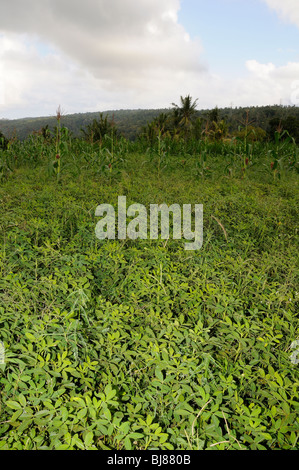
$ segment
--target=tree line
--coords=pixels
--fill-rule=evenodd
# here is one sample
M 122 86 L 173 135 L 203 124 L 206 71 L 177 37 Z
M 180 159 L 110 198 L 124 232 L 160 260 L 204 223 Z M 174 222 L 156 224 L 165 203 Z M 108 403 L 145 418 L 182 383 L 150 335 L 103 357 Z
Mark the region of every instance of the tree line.
M 198 101 L 189 95 L 185 97 L 181 96 L 179 104 L 173 103 L 169 109 L 151 110 L 123 110 L 100 113 L 82 113 L 61 116 L 61 123 L 74 137 L 90 140 L 95 142 L 100 141 L 107 135 L 115 139 L 122 137 L 131 141 L 138 140 L 143 140 L 151 144 L 159 138 L 176 141 L 180 140 L 197 139 L 222 140 L 234 137 L 245 138 L 249 141 L 258 141 L 273 140 L 277 131 L 281 133 L 285 130 L 299 144 L 299 107 L 269 106 L 258 107 L 220 108 L 216 107 L 210 110 L 198 110 Z M 33 133 L 40 133 L 47 139 L 55 130 L 56 117 L 37 118 L 14 120 L 1 120 L 0 125 L 0 148 L 6 148 L 12 138 L 23 140 Z
M 272 106 L 260 108 L 254 107 L 250 108 L 224 109 L 215 108 L 211 110 L 197 111 L 197 99 L 194 101 L 190 95 L 185 97 L 181 96 L 179 105 L 174 102 L 171 111 L 160 113 L 154 120 L 143 127 L 141 135 L 151 143 L 158 137 L 163 137 L 175 140 L 195 138 L 196 139 L 207 139 L 216 141 L 223 140 L 234 137 L 244 138 L 248 141 L 259 141 L 274 140 L 276 132 L 282 134 L 284 131 L 299 144 L 299 108 L 284 108 L 280 106 Z

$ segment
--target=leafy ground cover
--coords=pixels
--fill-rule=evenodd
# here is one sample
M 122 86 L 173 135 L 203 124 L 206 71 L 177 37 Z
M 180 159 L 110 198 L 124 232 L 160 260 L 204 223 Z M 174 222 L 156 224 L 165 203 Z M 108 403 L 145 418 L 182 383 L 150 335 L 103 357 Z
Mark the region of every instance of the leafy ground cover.
M 267 143 L 251 146 L 220 143 L 202 144 L 201 149 L 169 149 L 163 141 L 156 148 L 142 149 L 122 141 L 115 147 L 103 148 L 66 138 L 57 158 L 57 146 L 42 144 L 38 136 L 1 153 L 2 169 L 0 231 L 0 338 L 5 348 L 5 363 L 0 366 L 0 449 L 129 449 L 212 450 L 298 449 L 298 367 L 294 345 L 298 338 L 298 175 L 294 169 L 297 147 L 285 149 L 279 140 L 270 148 Z M 135 202 L 148 206 L 152 203 L 202 203 L 204 207 L 204 241 L 201 250 L 185 252 L 182 240 L 98 240 L 95 236 L 95 208 L 102 202 L 116 206 L 118 195 L 126 195 L 128 204 Z

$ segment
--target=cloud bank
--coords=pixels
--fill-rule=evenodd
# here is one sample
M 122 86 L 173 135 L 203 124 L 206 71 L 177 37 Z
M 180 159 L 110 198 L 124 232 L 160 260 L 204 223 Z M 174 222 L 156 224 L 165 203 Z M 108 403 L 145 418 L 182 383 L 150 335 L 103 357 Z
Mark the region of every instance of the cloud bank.
M 120 99 L 120 105 L 136 105 L 139 100 L 141 106 L 165 106 L 174 97 L 169 95 L 179 89 L 187 90 L 201 73 L 205 73 L 205 67 L 200 61 L 201 47 L 199 40 L 191 40 L 182 26 L 178 23 L 177 16 L 180 5 L 179 0 L 109 0 L 86 0 L 82 3 L 69 0 L 50 0 L 41 2 L 37 0 L 1 0 L 0 32 L 0 61 L 2 65 L 2 84 L 6 91 L 6 102 L 11 103 L 28 104 L 26 96 L 36 90 L 37 95 L 46 95 L 44 88 L 48 88 L 50 101 L 56 93 L 56 99 L 67 101 L 77 87 L 75 95 L 79 100 L 78 108 L 86 99 L 90 108 L 95 108 L 103 102 L 101 107 Z
M 82 2 L 70 0 L 1 0 L 0 31 L 0 117 L 18 117 L 48 115 L 54 114 L 59 103 L 67 113 L 127 108 L 156 108 L 169 107 L 171 102 L 179 100 L 179 96 L 189 94 L 199 99 L 198 103 L 201 108 L 236 105 L 241 106 L 273 104 L 291 104 L 292 86 L 298 75 L 299 63 L 289 63 L 279 67 L 272 63 L 264 64 L 258 62 L 253 58 L 244 58 L 242 78 L 235 77 L 225 78 L 215 74 L 202 59 L 203 48 L 199 38 L 191 38 L 179 21 L 180 0 L 86 0 Z M 299 25 L 299 1 L 286 0 L 282 3 L 275 0 L 261 0 L 282 17 Z

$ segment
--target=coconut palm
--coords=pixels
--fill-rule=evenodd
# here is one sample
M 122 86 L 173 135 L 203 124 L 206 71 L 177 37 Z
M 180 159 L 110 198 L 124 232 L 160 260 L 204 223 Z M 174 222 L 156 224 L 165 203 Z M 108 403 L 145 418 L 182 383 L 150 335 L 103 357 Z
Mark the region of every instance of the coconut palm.
M 193 101 L 191 96 L 188 94 L 185 98 L 181 96 L 180 98 L 181 102 L 180 106 L 174 103 L 172 103 L 172 104 L 174 108 L 174 112 L 178 115 L 180 119 L 179 124 L 184 127 L 188 128 L 192 127 L 192 119 L 193 119 L 196 112 L 197 100 Z

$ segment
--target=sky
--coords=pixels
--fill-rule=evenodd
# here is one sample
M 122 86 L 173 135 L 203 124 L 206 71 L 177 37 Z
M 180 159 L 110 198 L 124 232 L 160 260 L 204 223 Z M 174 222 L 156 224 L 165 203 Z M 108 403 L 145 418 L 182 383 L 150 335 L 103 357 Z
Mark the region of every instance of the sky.
M 0 31 L 0 118 L 12 119 L 25 117 L 54 116 L 59 105 L 65 114 L 124 109 L 146 109 L 169 108 L 173 102 L 180 103 L 180 96 L 191 95 L 194 100 L 198 98 L 198 109 L 211 109 L 215 107 L 259 106 L 276 104 L 299 105 L 299 0 L 84 0 L 1 0 Z

